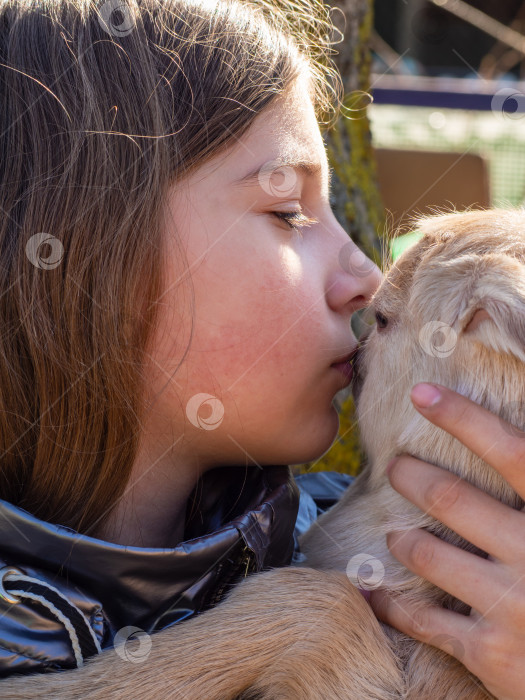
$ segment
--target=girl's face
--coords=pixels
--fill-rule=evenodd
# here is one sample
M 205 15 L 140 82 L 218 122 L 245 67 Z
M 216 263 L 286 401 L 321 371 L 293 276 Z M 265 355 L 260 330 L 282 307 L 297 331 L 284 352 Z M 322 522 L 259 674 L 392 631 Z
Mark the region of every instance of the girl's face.
M 148 427 L 167 448 L 172 442 L 176 456 L 200 470 L 228 464 L 295 464 L 315 459 L 327 451 L 338 433 L 338 414 L 331 400 L 346 383 L 342 373 L 330 365 L 352 351 L 357 343 L 350 326 L 351 314 L 366 304 L 380 282 L 381 272 L 357 250 L 330 210 L 328 184 L 329 169 L 325 149 L 308 90 L 307 77 L 301 77 L 290 92 L 260 114 L 226 155 L 221 154 L 172 189 L 166 213 L 168 288 L 161 300 L 160 324 L 150 354 L 148 386 L 154 400 Z M 275 213 L 300 212 L 318 221 L 297 232 Z M 311 162 L 313 172 L 290 165 L 278 168 L 280 162 Z M 188 272 L 184 273 L 183 256 L 187 255 Z M 193 330 L 191 301 L 193 288 L 194 303 Z M 183 352 L 191 339 L 189 353 Z

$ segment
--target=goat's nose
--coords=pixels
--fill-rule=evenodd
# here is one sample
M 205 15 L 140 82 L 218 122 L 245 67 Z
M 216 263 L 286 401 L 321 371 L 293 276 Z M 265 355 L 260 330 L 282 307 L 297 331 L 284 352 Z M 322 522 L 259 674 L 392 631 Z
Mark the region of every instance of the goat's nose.
M 356 349 L 352 360 L 353 370 L 352 393 L 354 400 L 357 405 L 364 380 L 363 360 L 364 348 L 368 337 L 374 326 L 367 326 L 360 335 Z
M 373 330 L 374 326 L 367 323 L 361 323 L 361 331 L 359 335 L 358 341 L 358 345 L 357 350 L 360 351 L 362 347 L 365 343 L 368 337 Z

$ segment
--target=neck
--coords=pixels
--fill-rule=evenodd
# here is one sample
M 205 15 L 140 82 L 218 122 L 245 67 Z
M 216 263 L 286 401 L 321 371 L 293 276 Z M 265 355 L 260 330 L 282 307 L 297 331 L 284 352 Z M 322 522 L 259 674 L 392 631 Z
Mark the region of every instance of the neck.
M 163 455 L 162 460 L 149 453 L 141 452 L 135 461 L 129 482 L 123 494 L 114 507 L 106 521 L 99 526 L 91 536 L 121 545 L 151 548 L 173 548 L 184 539 L 184 533 L 187 501 L 200 476 L 200 471 L 193 465 L 184 468 L 181 464 L 175 463 L 171 454 Z
M 158 511 L 148 512 L 144 503 L 134 505 L 132 501 L 125 500 L 127 502 L 118 504 L 107 521 L 92 536 L 105 541 L 121 545 L 148 548 L 173 548 L 184 539 L 184 529 L 186 510 L 186 503 L 180 504 L 179 509 L 174 505 L 170 516 L 162 517 Z

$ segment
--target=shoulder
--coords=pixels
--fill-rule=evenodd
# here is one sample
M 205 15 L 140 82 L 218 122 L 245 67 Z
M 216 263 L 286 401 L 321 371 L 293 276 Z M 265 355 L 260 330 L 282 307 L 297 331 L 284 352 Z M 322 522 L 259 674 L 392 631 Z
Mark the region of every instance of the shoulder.
M 303 474 L 296 476 L 295 480 L 300 490 L 302 496 L 310 496 L 315 502 L 318 508 L 324 511 L 333 505 L 339 500 L 343 493 L 353 482 L 355 477 L 347 474 L 334 471 L 326 471 L 322 472 L 315 472 Z

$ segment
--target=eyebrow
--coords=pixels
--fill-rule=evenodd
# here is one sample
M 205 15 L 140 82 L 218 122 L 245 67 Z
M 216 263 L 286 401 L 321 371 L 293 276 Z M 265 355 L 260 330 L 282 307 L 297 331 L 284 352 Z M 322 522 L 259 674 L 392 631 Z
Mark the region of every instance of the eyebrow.
M 303 173 L 307 176 L 312 177 L 319 175 L 322 171 L 322 164 L 317 161 L 284 159 L 285 160 L 278 160 L 276 167 L 290 167 Z M 259 175 L 261 170 L 267 161 L 256 168 L 255 168 L 245 175 L 231 184 L 235 187 L 244 186 L 251 186 L 258 183 Z M 332 180 L 333 169 L 329 166 L 328 171 L 328 191 L 330 191 Z

